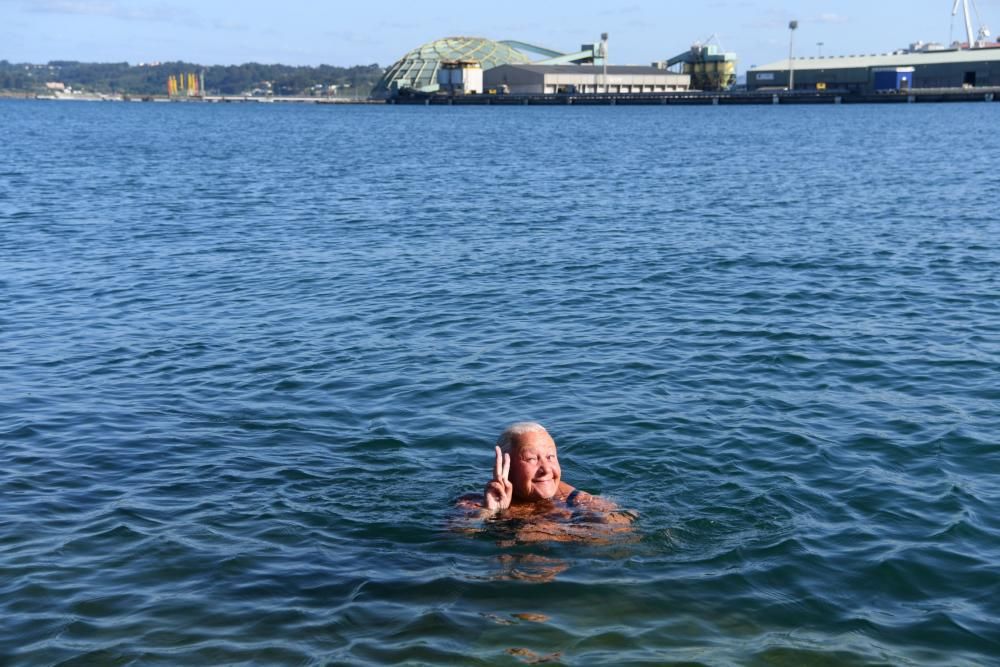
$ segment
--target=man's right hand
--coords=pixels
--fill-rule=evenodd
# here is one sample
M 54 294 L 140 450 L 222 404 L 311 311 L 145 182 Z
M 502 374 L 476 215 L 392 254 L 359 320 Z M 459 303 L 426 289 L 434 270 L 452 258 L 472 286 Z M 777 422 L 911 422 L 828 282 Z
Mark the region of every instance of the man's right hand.
M 493 478 L 486 486 L 484 494 L 484 503 L 487 509 L 495 512 L 506 510 L 511 504 L 513 489 L 512 484 L 509 480 L 510 460 L 510 454 L 502 454 L 501 449 L 498 445 L 495 449 L 496 455 Z

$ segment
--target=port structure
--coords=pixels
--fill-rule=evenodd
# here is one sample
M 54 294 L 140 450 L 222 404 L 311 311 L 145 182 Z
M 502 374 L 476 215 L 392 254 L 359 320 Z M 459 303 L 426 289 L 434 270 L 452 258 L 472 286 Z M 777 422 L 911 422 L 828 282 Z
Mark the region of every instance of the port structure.
M 542 56 L 543 60 L 533 62 L 533 64 L 542 65 L 583 64 L 603 65 L 605 60 L 604 54 L 605 50 L 601 47 L 604 42 L 596 44 L 583 44 L 578 52 L 565 53 L 524 42 L 515 40 L 501 40 L 500 43 L 523 52 L 527 52 Z
M 489 39 L 463 36 L 448 37 L 429 42 L 409 52 L 387 69 L 372 91 L 372 97 L 378 99 L 392 98 L 403 92 L 410 94 L 433 93 L 441 89 L 438 74 L 444 62 L 466 62 L 477 61 L 484 72 L 501 65 L 514 64 L 529 64 L 549 66 L 587 65 L 601 67 L 607 64 L 607 33 L 603 33 L 601 42 L 581 45 L 580 50 L 573 52 L 564 52 L 518 40 L 493 41 Z M 452 86 L 458 82 L 450 77 L 459 75 L 453 71 L 449 76 L 445 91 L 456 92 L 461 88 L 468 90 L 462 78 L 461 86 Z M 540 60 L 531 60 L 529 55 L 540 56 Z
M 770 91 L 793 90 L 797 93 L 816 91 L 853 95 L 884 94 L 918 94 L 922 91 L 975 89 L 985 95 L 995 95 L 1000 89 L 1000 41 L 991 41 L 990 29 L 981 19 L 975 0 L 949 0 L 953 32 L 957 17 L 962 17 L 963 37 L 948 44 L 918 41 L 903 48 L 884 53 L 795 57 L 791 47 L 788 59 L 752 68 L 747 73 L 747 90 L 752 91 Z
M 681 65 L 683 73 L 691 76 L 691 89 L 707 91 L 721 91 L 730 89 L 736 82 L 737 57 L 735 53 L 725 52 L 716 44 L 708 44 L 717 37 L 713 35 L 702 42 L 695 42 L 689 49 L 666 60 L 654 62 L 652 66 L 663 69 L 667 69 Z
M 953 18 L 957 15 L 960 5 L 963 9 L 963 15 L 967 38 L 967 48 L 983 48 L 988 46 L 991 35 L 990 28 L 979 20 L 979 14 L 977 6 L 973 0 L 972 6 L 980 23 L 980 28 L 977 35 L 974 37 L 971 15 L 970 11 L 969 0 L 955 0 L 951 13 Z

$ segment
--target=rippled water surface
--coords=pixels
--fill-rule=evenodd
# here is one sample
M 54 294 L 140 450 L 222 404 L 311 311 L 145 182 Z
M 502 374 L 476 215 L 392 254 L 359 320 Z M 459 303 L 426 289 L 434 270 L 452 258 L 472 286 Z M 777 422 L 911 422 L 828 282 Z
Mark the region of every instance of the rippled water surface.
M 267 105 L 101 104 L 0 101 L 0 662 L 16 664 L 522 664 L 983 665 L 1000 656 L 1000 222 L 1000 140 L 995 104 L 736 108 L 344 108 Z M 546 423 L 559 444 L 564 480 L 639 513 L 632 538 L 594 542 L 519 541 L 500 521 L 455 528 L 452 499 L 483 487 L 491 474 L 491 444 L 505 424 L 526 418 Z

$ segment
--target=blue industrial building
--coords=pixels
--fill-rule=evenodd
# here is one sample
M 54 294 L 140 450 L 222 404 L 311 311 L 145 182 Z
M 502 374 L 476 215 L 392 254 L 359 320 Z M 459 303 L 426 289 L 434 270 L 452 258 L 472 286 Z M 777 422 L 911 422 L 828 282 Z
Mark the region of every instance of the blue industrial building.
M 914 79 L 915 67 L 888 67 L 886 68 L 873 68 L 873 83 L 875 92 L 896 92 L 909 90 L 914 87 Z

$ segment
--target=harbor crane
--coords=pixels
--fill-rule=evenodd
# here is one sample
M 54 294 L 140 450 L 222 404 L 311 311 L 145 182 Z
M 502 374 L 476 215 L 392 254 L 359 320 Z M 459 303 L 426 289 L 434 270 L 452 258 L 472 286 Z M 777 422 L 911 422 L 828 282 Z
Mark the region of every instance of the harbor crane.
M 952 15 L 953 19 L 957 15 L 960 5 L 962 6 L 968 44 L 968 48 L 972 49 L 981 47 L 986 45 L 991 35 L 989 27 L 981 21 L 975 0 L 972 0 L 972 5 L 975 12 L 977 20 L 980 24 L 978 34 L 974 35 L 969 4 L 969 0 L 955 0 L 952 9 Z

